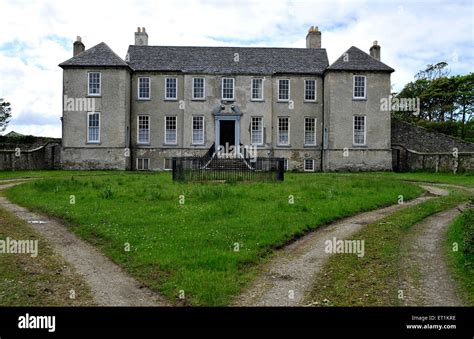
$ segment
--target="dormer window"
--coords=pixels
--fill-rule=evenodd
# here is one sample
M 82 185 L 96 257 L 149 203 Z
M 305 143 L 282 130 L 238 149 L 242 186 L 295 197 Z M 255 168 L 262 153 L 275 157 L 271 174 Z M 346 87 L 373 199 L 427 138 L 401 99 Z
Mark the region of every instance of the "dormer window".
M 353 80 L 353 99 L 366 99 L 366 76 L 360 75 L 354 75 Z
M 89 72 L 88 75 L 88 95 L 91 96 L 100 96 L 101 94 L 101 73 L 99 72 Z

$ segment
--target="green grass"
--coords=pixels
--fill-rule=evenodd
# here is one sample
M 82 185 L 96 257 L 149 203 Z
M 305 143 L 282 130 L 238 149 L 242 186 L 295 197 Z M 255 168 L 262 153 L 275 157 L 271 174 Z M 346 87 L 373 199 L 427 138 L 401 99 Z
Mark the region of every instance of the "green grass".
M 27 224 L 5 210 L 0 209 L 0 239 L 4 240 L 8 237 L 15 240 L 38 240 L 38 256 L 33 258 L 28 254 L 0 254 L 0 306 L 87 306 L 95 304 L 89 288 L 81 277 L 73 271 L 63 258 L 53 252 L 45 239 L 40 236 Z M 74 290 L 75 298 L 70 298 L 70 290 Z
M 374 173 L 375 176 L 382 178 L 393 178 L 398 180 L 419 181 L 423 181 L 437 183 L 442 183 L 474 187 L 474 172 L 469 172 L 460 174 L 446 173 L 419 172 L 396 173 L 391 172 L 382 172 L 378 173 Z
M 459 294 L 461 298 L 467 305 L 474 306 L 474 209 L 471 208 L 459 216 L 449 227 L 446 240 L 446 251 L 450 268 L 457 282 Z M 457 251 L 453 251 L 454 242 L 458 246 Z
M 288 173 L 283 183 L 194 184 L 173 183 L 169 173 L 137 174 L 123 172 L 107 176 L 75 177 L 67 179 L 46 179 L 17 186 L 6 192 L 7 196 L 16 203 L 53 215 L 67 221 L 73 231 L 97 246 L 109 257 L 151 288 L 161 292 L 176 303 L 180 289 L 184 291 L 187 304 L 200 305 L 224 305 L 230 303 L 233 297 L 245 287 L 254 275 L 257 264 L 277 247 L 325 223 L 360 212 L 396 203 L 399 195 L 403 195 L 406 200 L 417 197 L 422 191 L 419 187 L 394 180 L 378 179 L 369 174 L 355 177 L 336 174 L 296 174 Z M 70 195 L 75 195 L 76 204 L 70 204 Z M 184 205 L 179 204 L 179 195 L 184 195 Z M 294 196 L 294 204 L 289 204 L 289 195 Z M 128 242 L 131 251 L 123 251 Z M 240 251 L 234 251 L 237 242 Z
M 51 178 L 69 176 L 73 175 L 78 176 L 104 175 L 115 174 L 119 171 L 107 170 L 92 170 L 88 171 L 84 170 L 18 170 L 14 171 L 0 171 L 0 185 L 2 180 L 16 179 L 21 178 Z
M 350 239 L 365 241 L 365 257 L 359 258 L 355 255 L 334 255 L 329 258 L 323 269 L 324 274 L 319 276 L 314 283 L 312 290 L 305 302 L 314 305 L 349 306 L 400 306 L 400 300 L 398 299 L 399 281 L 398 277 L 401 266 L 400 245 L 402 240 L 410 230 L 412 226 L 431 215 L 453 207 L 468 199 L 468 194 L 463 191 L 453 190 L 449 196 L 434 199 L 396 212 L 380 221 L 368 225 Z

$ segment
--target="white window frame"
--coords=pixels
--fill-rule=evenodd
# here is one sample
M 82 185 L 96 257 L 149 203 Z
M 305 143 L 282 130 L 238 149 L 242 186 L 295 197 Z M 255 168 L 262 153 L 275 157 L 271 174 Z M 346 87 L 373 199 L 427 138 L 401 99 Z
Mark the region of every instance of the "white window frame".
M 316 146 L 317 144 L 316 138 L 317 136 L 317 130 L 316 132 L 317 126 L 317 118 L 315 117 L 305 117 L 304 120 L 304 145 L 307 146 Z M 314 143 L 307 143 L 306 140 L 307 140 L 306 135 L 307 135 L 306 124 L 307 119 L 310 119 L 314 121 Z
M 251 81 L 251 101 L 264 101 L 264 78 L 252 78 Z M 259 98 L 255 98 L 253 97 L 254 91 L 254 81 L 257 80 L 261 81 L 261 97 Z
M 206 81 L 205 77 L 192 77 L 192 99 L 195 100 L 205 100 L 206 96 Z M 203 81 L 203 96 L 201 97 L 196 97 L 195 94 L 195 79 L 202 79 Z
M 250 133 L 251 145 L 253 145 L 262 146 L 264 143 L 264 132 L 263 117 L 261 116 L 252 116 L 250 120 Z M 261 126 L 260 135 L 260 140 L 257 142 L 255 139 L 254 141 L 253 126 L 253 120 L 255 119 L 259 119 L 260 121 L 260 128 Z
M 201 115 L 196 115 L 192 116 L 192 139 L 192 145 L 204 145 L 205 143 L 205 116 Z M 201 118 L 202 120 L 202 141 L 196 141 L 194 138 L 194 130 L 195 132 L 194 125 L 194 119 L 196 118 Z
M 137 144 L 142 145 L 148 145 L 150 144 L 151 136 L 151 119 L 149 115 L 138 115 L 137 118 Z M 141 142 L 140 139 L 140 117 L 147 117 L 148 119 L 148 141 L 146 142 Z
M 290 118 L 288 117 L 278 117 L 277 120 L 277 146 L 290 146 Z M 288 142 L 284 144 L 283 145 L 280 141 L 280 119 L 287 119 L 288 129 L 287 131 L 288 135 Z
M 165 100 L 177 100 L 178 96 L 178 78 L 176 77 L 165 77 Z M 177 96 L 173 97 L 168 97 L 168 93 L 167 88 L 168 84 L 168 80 L 172 80 L 173 78 L 175 81 L 175 85 L 176 89 L 175 94 Z
M 366 146 L 367 140 L 366 141 L 367 129 L 367 120 L 366 116 L 362 115 L 354 115 L 353 118 L 353 145 L 356 146 Z M 364 142 L 362 143 L 355 143 L 355 123 L 356 117 L 362 117 L 364 122 Z
M 367 77 L 364 75 L 353 75 L 353 99 L 356 100 L 363 100 L 367 98 Z M 362 96 L 356 96 L 356 77 L 362 77 L 364 80 L 364 95 Z
M 284 158 L 284 170 L 287 171 L 289 170 L 289 160 L 288 158 Z
M 164 158 L 164 163 L 163 167 L 164 171 L 171 171 L 172 169 L 172 158 Z M 166 165 L 168 159 L 170 166 L 171 167 L 167 167 Z
M 101 126 L 101 116 L 100 112 L 88 112 L 87 115 L 87 129 L 86 133 L 87 135 L 86 137 L 87 143 L 94 144 L 99 144 L 101 139 L 101 130 L 100 132 Z M 90 124 L 89 126 L 90 121 L 89 118 L 91 115 L 95 115 L 96 114 L 98 115 L 98 119 L 99 125 L 97 128 L 98 128 L 98 139 L 96 140 L 90 140 L 90 136 L 89 132 Z
M 291 99 L 291 83 L 290 79 L 284 78 L 280 79 L 277 79 L 278 86 L 277 91 L 278 91 L 277 94 L 278 102 L 289 102 Z M 281 99 L 280 96 L 280 82 L 283 81 L 288 81 L 288 98 L 286 99 Z
M 86 74 L 88 74 L 87 81 L 87 90 L 88 96 L 93 96 L 97 97 L 101 96 L 101 87 L 102 89 L 101 82 L 101 72 L 95 71 L 91 71 Z M 97 93 L 91 93 L 90 90 L 90 80 L 91 74 L 99 74 L 99 92 Z
M 317 83 L 316 79 L 304 79 L 304 101 L 307 102 L 316 102 L 317 100 Z M 307 81 L 311 81 L 314 82 L 314 99 L 307 99 L 306 97 L 307 85 Z
M 136 170 L 139 171 L 149 171 L 150 169 L 150 158 L 137 158 L 136 161 Z M 146 159 L 147 163 L 147 167 L 146 169 L 144 165 Z M 139 165 L 139 164 L 141 161 L 141 169 Z
M 138 100 L 150 100 L 151 96 L 151 78 L 149 77 L 138 77 L 137 90 L 137 96 Z M 148 97 L 141 97 L 140 88 L 140 84 L 142 79 L 148 79 Z
M 178 120 L 177 116 L 165 116 L 164 119 L 164 141 L 165 145 L 177 145 L 177 138 L 178 138 L 177 134 Z M 173 142 L 169 142 L 167 139 L 167 118 L 174 118 L 175 120 L 175 130 L 174 128 L 175 134 L 175 141 Z
M 234 101 L 235 99 L 235 78 L 232 78 L 226 77 L 221 79 L 221 99 L 225 101 Z M 232 98 L 224 98 L 224 80 L 232 80 Z
M 304 171 L 307 172 L 314 172 L 314 159 L 306 158 L 304 160 Z M 311 161 L 311 169 L 307 169 L 307 166 L 306 168 L 307 161 Z

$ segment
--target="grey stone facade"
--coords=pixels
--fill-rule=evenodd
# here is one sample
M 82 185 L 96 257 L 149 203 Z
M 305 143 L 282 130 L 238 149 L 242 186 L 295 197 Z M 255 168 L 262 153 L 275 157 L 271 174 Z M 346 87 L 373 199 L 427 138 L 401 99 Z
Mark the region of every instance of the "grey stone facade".
M 284 157 L 289 170 L 306 170 L 321 171 L 390 170 L 392 166 L 390 136 L 390 112 L 381 110 L 380 100 L 390 95 L 390 74 L 394 70 L 379 61 L 380 46 L 372 47 L 371 56 L 353 46 L 333 64 L 329 65 L 325 48 L 321 48 L 321 31 L 311 26 L 307 36 L 307 48 L 175 47 L 148 46 L 148 35 L 144 28 L 139 28 L 135 35 L 135 45 L 130 46 L 125 60 L 120 59 L 104 42 L 85 51 L 79 37 L 74 50 L 74 57 L 60 65 L 63 69 L 63 92 L 64 96 L 62 162 L 64 168 L 97 168 L 166 170 L 170 165 L 169 159 L 174 156 L 200 156 L 206 153 L 213 144 L 223 144 L 222 140 L 231 140 L 237 146 L 252 145 L 252 118 L 261 118 L 263 142 L 255 146 L 258 156 Z M 68 109 L 66 101 L 72 98 L 94 99 L 94 111 L 100 113 L 100 140 L 88 141 L 90 110 Z M 193 117 L 204 117 L 204 143 L 193 142 Z M 354 144 L 354 116 L 364 116 L 363 143 Z M 89 77 L 90 72 L 100 73 L 100 94 L 88 95 Z M 365 98 L 354 99 L 354 76 L 364 75 Z M 176 142 L 166 142 L 166 117 L 176 120 Z M 279 118 L 288 118 L 288 144 L 279 144 Z M 229 99 L 222 98 L 223 77 L 233 79 L 234 98 Z M 193 78 L 204 78 L 204 98 L 193 98 Z M 263 86 L 262 100 L 252 98 L 252 79 L 261 79 Z M 289 100 L 279 100 L 279 80 L 289 80 Z M 166 78 L 176 79 L 176 98 L 166 98 Z M 149 84 L 149 97 L 139 98 L 139 78 Z M 307 94 L 313 80 L 315 84 L 315 99 L 309 101 Z M 148 140 L 142 137 L 144 129 L 148 135 Z M 147 121 L 147 128 L 143 128 L 143 121 Z M 312 126 L 307 127 L 314 122 L 314 139 Z

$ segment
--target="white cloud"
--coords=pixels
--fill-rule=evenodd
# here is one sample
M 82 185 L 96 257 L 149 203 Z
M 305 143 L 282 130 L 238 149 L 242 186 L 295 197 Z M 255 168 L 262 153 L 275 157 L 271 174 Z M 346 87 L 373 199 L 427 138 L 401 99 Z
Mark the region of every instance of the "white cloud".
M 326 48 L 331 63 L 353 44 L 366 52 L 375 39 L 382 47 L 382 61 L 396 69 L 391 79 L 395 89 L 399 89 L 427 64 L 447 60 L 453 73 L 466 73 L 473 70 L 474 55 L 473 40 L 473 5 L 470 1 L 457 3 L 422 1 L 389 1 L 381 3 L 373 1 L 290 1 L 252 0 L 230 1 L 215 0 L 205 1 L 98 1 L 94 0 L 70 1 L 17 1 L 0 0 L 2 18 L 0 25 L 0 96 L 12 103 L 14 119 L 8 130 L 51 136 L 60 136 L 61 127 L 59 121 L 61 110 L 62 70 L 56 65 L 72 56 L 72 43 L 77 35 L 81 35 L 87 48 L 104 41 L 123 58 L 129 45 L 133 43 L 133 34 L 137 26 L 145 26 L 149 35 L 149 43 L 156 45 L 231 45 L 304 47 L 307 28 L 317 24 L 322 32 L 322 45 Z

